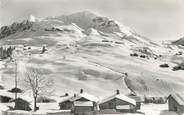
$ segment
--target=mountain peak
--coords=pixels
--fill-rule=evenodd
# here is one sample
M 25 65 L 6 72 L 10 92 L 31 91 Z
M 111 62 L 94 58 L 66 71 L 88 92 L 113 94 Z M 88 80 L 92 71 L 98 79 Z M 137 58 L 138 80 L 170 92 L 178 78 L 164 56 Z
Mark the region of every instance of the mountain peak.
M 115 34 L 119 37 L 123 39 L 127 38 L 129 40 L 139 41 L 144 42 L 148 40 L 142 40 L 142 37 L 137 35 L 130 30 L 130 29 L 116 21 L 110 18 L 103 16 L 97 14 L 88 10 L 85 10 L 85 11 L 74 13 L 69 15 L 65 15 L 54 17 L 50 17 L 43 19 L 39 19 L 34 16 L 30 15 L 30 18 L 26 21 L 20 24 L 16 24 L 16 23 L 9 27 L 5 27 L 1 29 L 0 38 L 6 37 L 10 35 L 6 31 L 8 30 L 9 33 L 13 34 L 17 32 L 22 32 L 25 30 L 32 28 L 32 30 L 36 31 L 39 30 L 49 30 L 56 31 L 52 28 L 60 28 L 61 26 L 65 26 L 72 25 L 78 28 L 76 29 L 79 30 L 84 33 L 86 33 L 92 35 L 97 35 L 102 32 L 103 33 L 111 34 Z M 21 25 L 23 27 L 12 31 L 12 27 L 13 29 L 20 26 L 17 25 Z
M 30 15 L 29 20 L 31 22 L 35 22 L 36 20 L 36 18 L 32 15 Z
M 70 16 L 73 15 L 78 15 L 79 16 L 80 15 L 92 17 L 96 17 L 100 15 L 96 13 L 88 10 L 83 10 L 85 11 L 76 12 L 71 14 Z
M 97 31 L 107 32 L 105 33 L 121 32 L 120 26 L 116 23 L 117 22 L 107 17 L 99 15 L 96 13 L 86 10 L 86 11 L 79 12 L 68 15 L 67 15 L 56 17 L 55 18 L 60 20 L 64 22 L 65 24 L 69 24 L 74 23 L 80 27 L 81 28 L 85 30 L 89 30 L 87 29 L 92 28 L 99 30 Z
M 176 45 L 180 45 L 184 46 L 184 37 L 181 37 L 181 38 L 172 42 L 172 43 Z

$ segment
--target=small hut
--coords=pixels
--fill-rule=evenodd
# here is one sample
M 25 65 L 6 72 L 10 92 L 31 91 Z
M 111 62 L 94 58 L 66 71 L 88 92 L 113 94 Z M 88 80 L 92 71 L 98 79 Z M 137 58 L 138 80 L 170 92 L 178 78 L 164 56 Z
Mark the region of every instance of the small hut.
M 136 102 L 136 110 L 140 109 L 141 107 L 141 103 L 144 103 L 143 99 L 139 96 L 133 95 L 129 96 L 127 96 L 135 100 Z
M 153 97 L 153 103 L 158 104 L 165 104 L 167 100 L 165 97 Z
M 13 98 L 14 100 L 14 95 L 11 93 L 5 90 L 0 90 L 0 103 L 9 103 Z
M 184 94 L 173 94 L 169 95 L 167 99 L 168 99 L 168 107 L 169 111 L 173 111 L 178 113 L 179 114 L 183 114 L 184 112 Z
M 73 106 L 73 102 L 71 100 L 72 97 L 66 96 L 68 97 L 64 98 L 62 101 L 61 100 L 59 104 L 60 110 L 72 110 Z
M 4 90 L 5 89 L 3 85 L 0 85 L 0 90 Z
M 144 103 L 150 103 L 161 104 L 165 104 L 167 101 L 167 97 L 144 97 Z
M 136 101 L 134 99 L 130 98 L 127 96 L 120 94 L 119 90 L 117 90 L 116 94 L 113 95 L 102 100 L 99 104 L 100 111 L 101 110 L 108 110 L 108 111 L 110 110 L 118 112 L 135 112 L 136 110 Z
M 18 98 L 13 100 L 13 102 L 15 102 L 14 110 L 21 110 L 30 111 L 31 110 L 30 106 L 30 102 L 29 102 L 26 100 L 19 97 Z

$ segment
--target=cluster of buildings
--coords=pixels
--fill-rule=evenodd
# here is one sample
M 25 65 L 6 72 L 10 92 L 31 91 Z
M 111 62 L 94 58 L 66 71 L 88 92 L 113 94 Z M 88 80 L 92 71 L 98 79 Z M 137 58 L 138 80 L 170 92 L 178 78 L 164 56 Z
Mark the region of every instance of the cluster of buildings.
M 71 110 L 71 112 L 77 115 L 78 114 L 92 113 L 98 112 L 103 113 L 110 113 L 115 112 L 113 113 L 122 112 L 136 112 L 136 110 L 140 109 L 140 106 L 143 101 L 142 101 L 140 97 L 136 96 L 126 96 L 122 94 L 121 95 L 118 89 L 115 94 L 112 95 L 101 100 L 98 98 L 94 96 L 84 92 L 82 88 L 79 93 L 72 96 L 68 97 L 63 100 L 59 102 L 59 106 L 61 110 Z
M 126 113 L 134 113 L 141 108 L 141 103 L 145 103 L 145 100 L 138 96 L 132 94 L 127 96 L 120 93 L 119 89 L 112 95 L 102 99 L 100 99 L 92 95 L 87 93 L 82 89 L 81 89 L 79 93 L 72 96 L 68 96 L 61 98 L 63 99 L 59 101 L 59 109 L 65 111 L 63 110 L 68 110 L 75 115 L 86 115 L 107 114 Z M 9 95 L 12 93 L 7 93 L 3 91 L 0 91 L 0 103 L 5 103 L 11 101 L 15 102 L 14 109 L 17 110 L 24 110 L 28 111 L 31 110 L 30 105 L 30 100 L 27 98 L 21 96 L 16 99 L 12 100 L 14 98 L 13 95 Z M 184 95 L 178 94 L 172 94 L 167 97 L 165 103 L 162 102 L 164 101 L 159 101 L 159 105 L 160 104 L 165 104 L 167 100 L 168 104 L 168 110 L 177 112 L 179 115 L 184 113 Z
M 9 108 L 10 106 L 10 109 L 19 110 L 23 110 L 30 111 L 31 109 L 30 104 L 31 106 L 32 99 L 29 97 L 23 95 L 19 95 L 15 100 L 15 95 L 12 93 L 8 91 L 4 90 L 0 90 L 0 103 L 6 104 Z
M 83 115 L 92 113 L 90 114 L 94 115 L 96 113 L 102 112 L 103 113 L 110 113 L 115 112 L 113 113 L 120 112 L 136 112 L 136 110 L 140 109 L 140 104 L 141 106 L 142 101 L 140 97 L 131 95 L 132 96 L 126 96 L 122 94 L 121 95 L 119 90 L 116 91 L 116 93 L 108 97 L 101 100 L 95 96 L 92 95 L 85 92 L 84 91 L 82 88 L 79 93 L 72 96 L 67 96 L 62 98 L 62 100 L 58 102 L 59 108 L 61 110 L 68 110 L 76 115 Z M 30 99 L 20 96 L 16 99 L 14 99 L 14 95 L 11 93 L 1 90 L 0 91 L 0 103 L 5 103 L 14 102 L 14 110 L 24 110 L 29 111 L 31 110 L 30 103 L 31 102 Z
M 138 96 L 134 95 L 129 95 L 127 96 L 120 93 L 118 89 L 115 94 L 112 95 L 101 100 L 100 100 L 96 97 L 87 93 L 85 93 L 81 88 L 80 93 L 76 94 L 73 95 L 73 96 L 65 98 L 64 100 L 60 101 L 59 106 L 61 110 L 69 110 L 76 115 L 85 115 L 85 113 L 90 113 L 90 112 L 94 115 L 95 111 L 97 113 L 105 114 L 122 113 L 134 113 L 141 108 L 141 103 L 145 103 L 145 100 Z M 158 98 L 158 101 L 155 97 L 153 102 L 157 104 L 165 104 L 167 101 L 168 107 L 168 111 L 173 111 L 179 114 L 179 115 L 184 113 L 184 95 L 180 94 L 170 94 L 164 101 L 162 98 Z

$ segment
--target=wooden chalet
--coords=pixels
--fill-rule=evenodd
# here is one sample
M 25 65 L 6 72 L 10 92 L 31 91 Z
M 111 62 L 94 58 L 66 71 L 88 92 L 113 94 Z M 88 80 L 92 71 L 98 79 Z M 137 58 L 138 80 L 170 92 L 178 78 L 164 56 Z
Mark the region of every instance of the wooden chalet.
M 101 112 L 101 110 L 105 111 L 103 110 L 108 110 L 108 111 L 110 110 L 120 112 L 135 112 L 136 110 L 136 101 L 134 99 L 130 98 L 129 97 L 122 94 L 121 95 L 118 89 L 116 93 L 116 94 L 113 95 L 104 99 L 101 102 L 100 100 L 99 107 Z
M 184 94 L 172 94 L 170 95 L 169 95 L 167 99 L 168 99 L 168 107 L 169 111 L 173 111 L 178 113 L 179 115 L 184 113 Z
M 18 99 L 14 99 L 13 102 L 15 102 L 14 110 L 21 110 L 30 111 L 30 109 L 31 111 L 30 102 L 26 100 L 21 98 L 16 98 Z
M 0 90 L 0 103 L 9 103 L 13 98 L 14 100 L 14 94 L 9 92 L 5 90 Z
M 98 98 L 90 94 L 86 93 L 83 92 L 83 89 L 81 89 L 79 94 L 73 94 L 75 95 L 64 100 L 59 103 L 60 109 L 67 110 L 65 109 L 70 109 L 73 113 L 79 115 L 83 115 L 83 114 L 97 111 L 97 102 L 99 101 Z
M 142 109 L 141 108 L 141 103 L 144 103 L 143 99 L 139 96 L 127 96 L 135 100 L 136 102 L 136 110 Z

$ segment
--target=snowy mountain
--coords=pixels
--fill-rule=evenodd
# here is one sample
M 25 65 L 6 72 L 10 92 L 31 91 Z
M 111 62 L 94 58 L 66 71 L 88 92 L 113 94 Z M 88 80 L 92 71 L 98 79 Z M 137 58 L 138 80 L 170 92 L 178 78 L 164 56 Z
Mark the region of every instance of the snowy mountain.
M 180 92 L 184 90 L 184 80 L 182 76 L 184 72 L 182 70 L 176 71 L 171 70 L 178 64 L 183 61 L 184 57 L 181 55 L 179 56 L 174 54 L 184 50 L 169 44 L 161 44 L 155 43 L 148 39 L 138 34 L 127 27 L 107 17 L 97 15 L 88 11 L 76 13 L 70 15 L 66 15 L 54 17 L 50 17 L 43 19 L 38 19 L 32 16 L 26 21 L 19 23 L 15 23 L 9 26 L 2 27 L 0 33 L 1 39 L 0 45 L 14 45 L 21 56 L 16 56 L 19 60 L 18 64 L 19 76 L 20 81 L 24 76 L 25 68 L 30 65 L 35 66 L 39 65 L 40 69 L 43 69 L 45 75 L 52 77 L 55 81 L 56 94 L 59 95 L 63 94 L 67 92 L 72 93 L 82 88 L 93 94 L 98 95 L 105 96 L 112 93 L 117 89 L 119 89 L 125 93 L 129 93 L 133 91 L 140 95 L 154 96 L 155 95 L 167 95 L 172 92 Z M 0 62 L 0 70 L 3 82 L 5 83 L 7 88 L 11 88 L 13 83 L 13 81 L 15 66 L 6 59 L 1 61 Z M 48 51 L 41 53 L 42 45 L 46 46 Z M 159 66 L 166 63 L 169 64 L 169 68 L 163 68 Z M 129 77 L 124 77 L 126 72 Z
M 82 32 L 87 33 L 91 29 L 96 30 L 100 32 L 104 35 L 111 36 L 111 35 L 115 35 L 119 38 L 121 39 L 125 39 L 131 42 L 138 43 L 149 44 L 153 43 L 150 40 L 146 39 L 145 39 L 134 32 L 133 32 L 127 27 L 109 18 L 100 16 L 97 15 L 88 11 L 84 11 L 84 12 L 75 13 L 70 15 L 66 15 L 55 17 L 49 17 L 45 19 L 39 19 L 31 15 L 29 19 L 23 22 L 19 23 L 13 23 L 13 24 L 9 26 L 5 26 L 1 28 L 0 32 L 1 34 L 0 38 L 6 37 L 17 32 L 19 32 L 24 31 L 29 29 L 34 31 L 41 30 L 49 30 L 49 29 L 65 25 L 76 25 Z
M 119 35 L 122 39 L 126 39 L 127 37 L 128 41 L 130 39 L 134 41 L 135 42 L 140 42 L 148 44 L 150 41 L 140 37 L 135 34 L 137 33 L 131 32 L 131 30 L 127 27 L 114 20 L 107 17 L 100 16 L 88 11 L 83 11 L 85 12 L 80 12 L 69 15 L 55 17 L 53 18 L 48 18 L 51 19 L 57 19 L 62 21 L 66 24 L 69 24 L 74 23 L 80 27 L 81 28 L 85 30 L 83 31 L 86 31 L 91 28 L 92 28 L 104 33 L 114 33 Z
M 177 40 L 172 42 L 172 43 L 176 45 L 180 45 L 184 46 L 184 37 L 181 38 Z
M 31 22 L 35 22 L 36 20 L 36 18 L 34 16 L 30 15 L 29 21 Z

